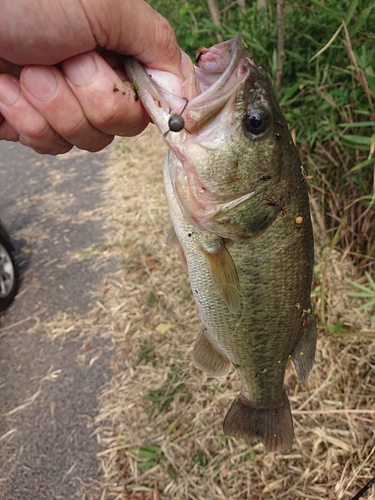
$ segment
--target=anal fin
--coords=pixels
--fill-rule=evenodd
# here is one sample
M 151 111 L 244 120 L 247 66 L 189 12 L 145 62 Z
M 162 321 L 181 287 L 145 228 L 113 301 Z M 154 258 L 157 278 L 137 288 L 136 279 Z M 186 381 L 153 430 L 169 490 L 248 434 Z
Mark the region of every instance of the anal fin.
M 288 397 L 284 391 L 283 401 L 279 406 L 267 408 L 259 408 L 253 405 L 240 395 L 232 404 L 225 418 L 223 426 L 225 435 L 241 438 L 247 441 L 253 438 L 258 438 L 264 445 L 268 451 L 279 451 L 286 453 L 291 450 L 294 436 L 293 423 Z
M 241 301 L 240 285 L 238 275 L 235 264 L 231 255 L 221 238 L 216 238 L 213 240 L 208 240 L 201 248 L 206 258 L 217 292 L 227 305 L 229 310 L 234 314 L 238 311 Z
M 309 374 L 314 364 L 317 335 L 315 320 L 312 312 L 308 312 L 306 311 L 302 317 L 302 337 L 291 354 L 299 380 L 303 383 L 307 380 Z
M 230 368 L 231 364 L 229 360 L 222 355 L 212 344 L 205 329 L 202 329 L 198 336 L 193 349 L 193 356 L 196 366 L 210 375 L 217 376 L 221 376 L 226 374 Z

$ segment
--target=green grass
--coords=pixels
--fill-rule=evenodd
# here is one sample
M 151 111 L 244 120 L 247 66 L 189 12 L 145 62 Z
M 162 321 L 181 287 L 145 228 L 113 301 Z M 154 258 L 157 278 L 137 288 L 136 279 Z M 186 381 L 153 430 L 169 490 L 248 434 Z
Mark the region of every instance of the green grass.
M 178 367 L 172 366 L 168 373 L 166 382 L 159 388 L 151 391 L 146 395 L 142 397 L 151 403 L 148 408 L 150 418 L 155 418 L 163 412 L 168 411 L 175 395 L 180 392 L 184 391 L 185 387 L 183 383 L 179 383 L 180 375 Z
M 375 281 L 367 271 L 365 271 L 365 275 L 369 286 L 366 286 L 351 280 L 347 279 L 347 282 L 359 291 L 348 292 L 348 296 L 361 298 L 365 299 L 369 299 L 364 302 L 359 308 L 360 310 L 375 306 Z

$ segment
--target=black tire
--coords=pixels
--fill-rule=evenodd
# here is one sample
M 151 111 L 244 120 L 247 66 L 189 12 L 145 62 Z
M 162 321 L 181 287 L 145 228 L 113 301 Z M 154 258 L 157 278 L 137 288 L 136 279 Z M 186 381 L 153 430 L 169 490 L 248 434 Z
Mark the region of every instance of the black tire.
M 0 231 L 0 311 L 2 311 L 10 305 L 14 298 L 17 292 L 18 282 L 18 272 L 14 257 L 14 251 L 12 243 L 2 231 Z

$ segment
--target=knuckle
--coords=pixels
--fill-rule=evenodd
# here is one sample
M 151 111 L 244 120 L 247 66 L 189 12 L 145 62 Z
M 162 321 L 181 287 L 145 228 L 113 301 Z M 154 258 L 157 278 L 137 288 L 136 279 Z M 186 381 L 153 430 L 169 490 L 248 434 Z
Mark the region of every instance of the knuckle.
M 19 137 L 20 143 L 29 147 L 41 154 L 50 154 L 55 155 L 68 152 L 73 146 L 67 142 L 52 129 L 46 121 L 40 121 L 38 125 L 35 122 L 31 125 L 26 124 L 26 125 L 23 131 L 19 131 Z
M 70 121 L 64 125 L 63 129 L 59 130 L 60 135 L 80 149 L 86 150 L 90 152 L 96 152 L 102 150 L 112 142 L 113 136 L 105 133 L 99 130 L 96 124 L 92 124 L 84 116 L 77 121 Z
M 74 139 L 81 136 L 89 126 L 85 117 L 81 116 L 77 121 L 74 116 L 67 119 L 62 120 L 59 127 L 59 131 L 60 135 L 67 139 L 69 141 L 74 141 Z

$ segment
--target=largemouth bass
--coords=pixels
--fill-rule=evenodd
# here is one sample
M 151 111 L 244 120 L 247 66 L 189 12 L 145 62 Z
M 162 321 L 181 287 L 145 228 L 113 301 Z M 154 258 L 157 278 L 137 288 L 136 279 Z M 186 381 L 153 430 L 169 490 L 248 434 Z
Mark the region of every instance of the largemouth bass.
M 125 62 L 127 73 L 141 101 L 150 114 L 153 122 L 164 135 L 169 151 L 165 161 L 164 176 L 166 194 L 174 230 L 168 239 L 178 242 L 181 260 L 189 277 L 202 327 L 193 350 L 194 361 L 199 368 L 214 376 L 224 375 L 233 364 L 242 382 L 241 392 L 230 408 L 224 420 L 224 434 L 247 439 L 259 438 L 268 450 L 290 451 L 293 441 L 293 424 L 289 401 L 284 388 L 284 377 L 288 360 L 291 355 L 300 381 L 305 382 L 314 362 L 316 339 L 316 328 L 310 301 L 313 264 L 313 239 L 307 187 L 299 156 L 267 75 L 247 52 L 242 37 L 238 37 L 207 49 L 199 48 L 195 67 L 184 54 L 181 65 L 185 80 L 168 73 L 145 68 L 131 57 Z

